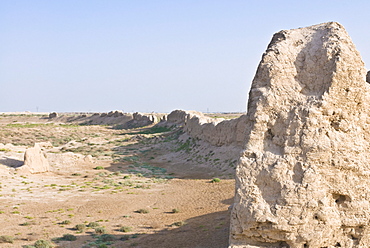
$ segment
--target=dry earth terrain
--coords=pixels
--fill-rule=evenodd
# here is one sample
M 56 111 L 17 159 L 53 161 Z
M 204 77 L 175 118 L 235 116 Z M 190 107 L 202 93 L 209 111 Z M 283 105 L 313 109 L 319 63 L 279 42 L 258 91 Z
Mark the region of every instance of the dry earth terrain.
M 233 175 L 213 169 L 198 166 L 194 163 L 180 162 L 173 158 L 176 152 L 185 154 L 189 149 L 186 143 L 180 143 L 177 138 L 182 130 L 151 126 L 139 129 L 125 130 L 114 129 L 110 126 L 78 125 L 71 123 L 52 123 L 46 116 L 2 114 L 0 118 L 0 148 L 1 179 L 0 184 L 0 247 L 48 247 L 43 245 L 36 246 L 38 240 L 50 241 L 55 247 L 211 247 L 226 247 L 228 243 L 229 215 L 228 208 L 232 202 L 234 191 Z M 32 147 L 35 142 L 40 142 L 51 166 L 51 172 L 36 174 L 19 174 L 15 169 L 23 164 L 23 156 L 27 147 Z M 173 154 L 164 162 L 163 158 L 169 153 Z

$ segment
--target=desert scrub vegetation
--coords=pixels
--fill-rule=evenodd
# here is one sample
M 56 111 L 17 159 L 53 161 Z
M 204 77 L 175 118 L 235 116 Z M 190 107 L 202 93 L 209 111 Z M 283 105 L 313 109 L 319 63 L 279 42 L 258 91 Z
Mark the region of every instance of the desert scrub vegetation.
M 64 147 L 60 150 L 63 152 L 68 152 L 79 153 L 85 155 L 90 155 L 94 157 L 105 156 L 111 156 L 112 154 L 111 149 L 97 146 L 97 145 L 92 146 L 86 145 L 82 145 L 82 146 L 70 148 L 66 148 Z
M 11 123 L 4 126 L 7 128 L 29 128 L 44 127 L 51 126 L 55 125 L 51 123 L 45 123 L 47 124 L 41 123 L 23 123 L 25 124 L 17 123 Z
M 81 233 L 85 231 L 86 226 L 83 224 L 79 224 L 75 225 L 75 230 L 76 230 Z
M 73 241 L 77 240 L 77 237 L 75 235 L 71 234 L 63 234 L 63 236 L 57 240 L 66 241 Z
M 128 156 L 121 158 L 122 161 L 131 162 L 135 162 L 139 160 L 139 157 L 137 156 L 131 155 L 133 156 Z
M 180 210 L 176 208 L 174 208 L 173 210 L 172 208 L 172 213 L 180 213 Z
M 14 241 L 14 237 L 6 235 L 2 235 L 1 237 L 0 235 L 0 243 L 13 243 Z
M 116 240 L 114 236 L 110 234 L 105 234 L 101 235 L 99 238 L 98 236 L 98 240 L 102 241 L 103 242 L 115 241 Z
M 58 224 L 65 225 L 71 224 L 71 221 L 69 220 L 65 220 L 61 222 Z
M 32 222 L 25 222 L 19 225 L 22 226 L 27 226 L 32 225 L 36 225 L 36 222 L 34 221 L 30 221 Z
M 49 241 L 47 240 L 37 240 L 34 245 L 35 248 L 51 248 L 55 246 Z
M 131 166 L 126 170 L 117 171 L 110 173 L 106 171 L 102 171 L 98 170 L 94 177 L 88 181 L 84 180 L 81 185 L 73 182 L 71 184 L 63 185 L 58 185 L 54 184 L 48 185 L 44 185 L 42 186 L 48 188 L 48 187 L 59 192 L 61 191 L 74 190 L 81 191 L 92 190 L 92 192 L 96 192 L 101 191 L 102 193 L 107 192 L 112 194 L 120 192 L 126 191 L 130 188 L 135 189 L 150 189 L 154 184 L 167 183 L 169 179 L 173 178 L 173 177 L 163 173 L 167 172 L 165 169 L 144 164 L 144 165 Z M 59 212 L 70 211 L 70 209 L 62 209 L 58 210 L 50 210 L 46 213 Z M 132 174 L 125 174 L 130 173 Z
M 132 227 L 128 226 L 123 226 L 119 228 L 119 231 L 122 232 L 132 232 Z
M 21 246 L 24 248 L 53 248 L 54 246 L 50 241 L 46 240 L 38 240 L 33 244 L 35 245 L 27 245 Z
M 148 129 L 136 132 L 134 132 L 130 135 L 145 134 L 155 134 L 167 132 L 172 131 L 173 129 L 168 127 L 158 126 L 154 126 Z
M 82 247 L 84 248 L 108 248 L 108 246 L 113 244 L 116 239 L 113 235 L 107 234 L 102 234 L 104 235 L 96 236 L 97 239 L 94 241 L 87 244 Z
M 186 223 L 183 221 L 179 221 L 177 222 L 173 222 L 175 223 L 171 224 L 171 226 L 175 226 L 180 227 L 185 225 Z
M 178 148 L 175 149 L 176 152 L 183 151 L 187 153 L 189 153 L 190 152 L 192 147 L 195 145 L 195 141 L 194 140 L 189 138 L 189 139 L 184 142 L 177 142 Z
M 139 209 L 135 212 L 143 214 L 148 214 L 149 212 L 149 210 L 145 209 Z
M 172 179 L 173 177 L 168 174 L 167 175 L 167 170 L 164 168 L 153 166 L 145 162 L 144 162 L 137 161 L 133 163 L 135 164 L 129 165 L 129 169 L 126 171 L 129 173 L 134 174 L 139 177 L 151 177 L 168 179 Z
M 221 182 L 221 179 L 219 178 L 213 178 L 211 181 L 211 183 L 216 183 Z
M 94 229 L 96 234 L 106 234 L 107 232 L 105 228 L 106 227 L 97 227 Z
M 14 145 L 33 146 L 35 142 L 39 142 L 50 141 L 53 146 L 57 146 L 65 144 L 74 139 L 78 139 L 78 133 L 62 132 L 54 132 L 55 127 L 49 123 L 49 125 L 43 124 L 27 124 L 29 125 L 21 124 L 9 124 L 4 127 L 0 129 L 0 139 L 5 143 L 10 143 Z M 18 137 L 22 137 L 21 139 Z
M 100 226 L 100 224 L 96 222 L 91 222 L 86 226 L 89 228 L 93 228 L 93 229 Z
M 13 123 L 9 124 L 0 124 L 0 139 L 4 143 L 9 143 L 16 145 L 32 146 L 36 142 L 50 141 L 54 147 L 57 147 L 65 144 L 73 140 L 85 145 L 85 141 L 90 137 L 92 138 L 104 135 L 110 139 L 116 137 L 116 134 L 107 128 L 108 127 L 96 126 L 87 128 L 81 125 L 69 124 L 38 123 Z M 92 147 L 95 149 L 96 146 Z

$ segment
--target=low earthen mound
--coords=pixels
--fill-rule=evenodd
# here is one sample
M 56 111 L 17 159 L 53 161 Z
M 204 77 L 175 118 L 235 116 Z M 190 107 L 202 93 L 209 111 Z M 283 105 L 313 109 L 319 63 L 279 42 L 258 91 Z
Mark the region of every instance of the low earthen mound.
M 17 167 L 17 172 L 24 173 L 39 173 L 46 172 L 50 170 L 50 166 L 48 161 L 45 156 L 39 144 L 37 142 L 33 148 L 29 148 L 25 151 L 24 158 L 24 165 L 18 168 Z

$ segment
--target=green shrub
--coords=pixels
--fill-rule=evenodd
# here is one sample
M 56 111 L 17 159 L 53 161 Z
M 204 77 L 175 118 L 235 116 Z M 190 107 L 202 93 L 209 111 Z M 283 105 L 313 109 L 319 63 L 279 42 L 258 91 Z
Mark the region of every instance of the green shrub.
M 35 247 L 36 248 L 52 248 L 53 246 L 53 245 L 50 241 L 44 240 L 37 240 L 34 245 Z
M 105 168 L 102 166 L 98 166 L 93 169 L 97 170 L 103 170 Z
M 60 223 L 60 224 L 64 225 L 71 224 L 71 221 L 69 220 L 65 220 Z
M 189 153 L 193 144 L 190 140 L 185 141 L 187 142 L 181 143 L 180 141 L 179 146 L 175 151 L 177 152 L 181 151 L 185 151 L 185 152 Z
M 136 234 L 132 234 L 131 237 L 132 238 L 136 238 L 141 234 L 137 233 L 134 233 Z
M 124 235 L 119 239 L 122 241 L 124 241 L 129 240 L 130 236 L 131 235 Z
M 120 227 L 119 231 L 122 232 L 131 232 L 132 230 L 132 228 L 128 226 L 124 226 Z
M 69 241 L 73 241 L 77 240 L 77 237 L 75 235 L 71 234 L 63 234 L 63 237 L 59 239 L 62 240 Z
M 77 224 L 75 227 L 76 230 L 80 232 L 83 232 L 85 230 L 86 226 L 83 224 Z
M 100 226 L 100 224 L 96 222 L 91 222 L 86 226 L 90 228 L 95 228 L 99 226 Z
M 23 222 L 25 223 L 20 224 L 20 226 L 25 226 L 32 225 L 28 222 Z
M 145 209 L 140 209 L 136 211 L 138 212 L 137 213 L 145 214 L 149 213 L 149 210 Z
M 0 243 L 12 243 L 14 242 L 14 238 L 12 236 L 4 235 L 2 236 L 0 236 Z
M 105 234 L 101 235 L 98 239 L 100 242 L 105 242 L 114 241 L 116 240 L 114 236 L 110 234 Z
M 172 213 L 179 213 L 180 211 L 181 210 L 174 208 L 176 209 L 172 209 Z
M 99 227 L 95 228 L 95 233 L 98 234 L 105 234 L 107 232 L 105 228 L 103 227 Z
M 216 183 L 221 182 L 221 179 L 219 178 L 213 178 L 211 181 L 211 183 Z
M 183 221 L 180 221 L 173 223 L 172 226 L 180 226 L 178 227 L 183 226 L 185 225 L 185 222 Z
M 112 244 L 112 242 L 102 243 L 100 242 L 103 242 L 98 240 L 94 242 L 91 242 L 81 247 L 84 248 L 108 248 L 108 245 Z

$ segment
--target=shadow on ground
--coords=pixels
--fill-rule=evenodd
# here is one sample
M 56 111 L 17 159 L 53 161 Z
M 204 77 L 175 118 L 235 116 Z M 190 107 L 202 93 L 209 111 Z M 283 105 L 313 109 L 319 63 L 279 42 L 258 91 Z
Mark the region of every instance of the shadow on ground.
M 147 248 L 223 248 L 228 246 L 229 224 L 229 211 L 222 211 L 191 218 L 181 223 L 175 223 L 180 226 L 173 225 L 165 228 L 167 229 L 150 234 L 128 233 L 122 233 L 122 235 L 105 235 L 105 237 L 100 235 L 86 235 L 78 236 L 77 241 L 61 241 L 57 242 L 59 248 L 90 247 L 109 247 L 122 248 L 126 247 Z M 78 245 L 80 240 L 85 240 L 84 244 Z
M 5 157 L 6 158 L 0 159 L 0 164 L 5 165 L 9 167 L 16 168 L 21 166 L 25 163 L 22 161 L 17 159 Z

